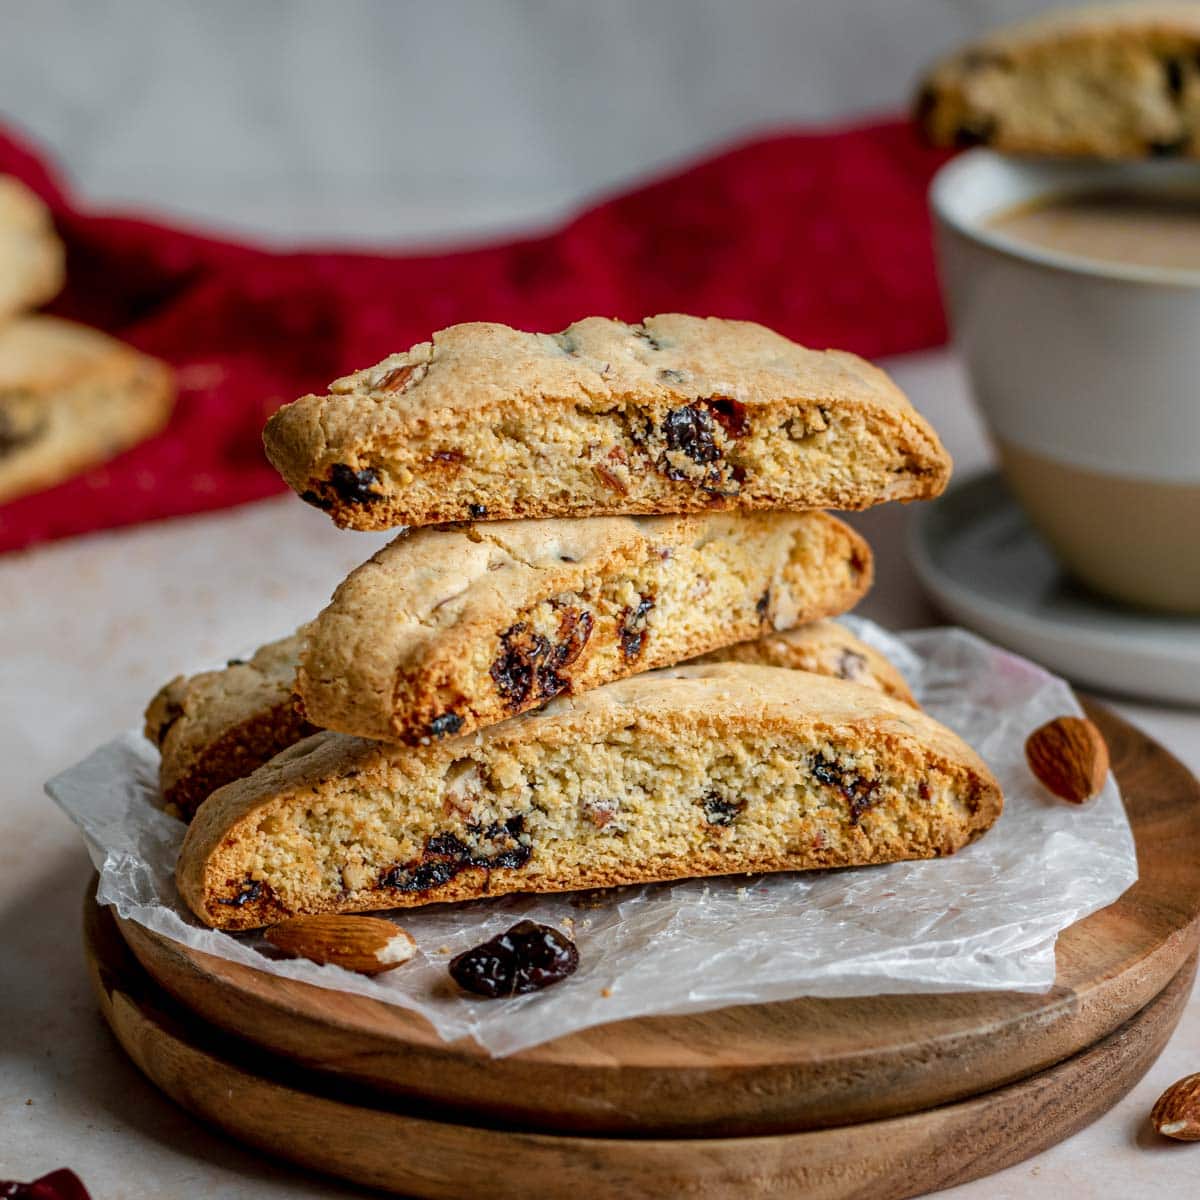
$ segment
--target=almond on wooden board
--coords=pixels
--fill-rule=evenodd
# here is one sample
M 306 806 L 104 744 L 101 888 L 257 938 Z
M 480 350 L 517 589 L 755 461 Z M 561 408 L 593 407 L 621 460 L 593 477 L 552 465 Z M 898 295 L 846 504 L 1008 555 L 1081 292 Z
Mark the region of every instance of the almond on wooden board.
M 415 942 L 405 930 L 382 918 L 352 915 L 319 914 L 296 917 L 271 927 L 263 933 L 266 940 L 289 955 L 308 959 L 319 964 L 331 964 L 366 975 L 375 975 L 392 969 L 411 959 L 415 953 Z
M 1156 1133 L 1178 1140 L 1200 1141 L 1200 1072 L 1178 1080 L 1161 1095 L 1150 1114 Z
M 1103 786 L 1109 770 L 1109 756 L 1107 746 L 1099 730 L 1090 720 L 1072 716 L 1062 716 L 1044 724 L 1028 736 L 1025 746 L 1026 758 L 1034 775 L 1056 796 L 1074 803 L 1081 803 L 1099 793 Z

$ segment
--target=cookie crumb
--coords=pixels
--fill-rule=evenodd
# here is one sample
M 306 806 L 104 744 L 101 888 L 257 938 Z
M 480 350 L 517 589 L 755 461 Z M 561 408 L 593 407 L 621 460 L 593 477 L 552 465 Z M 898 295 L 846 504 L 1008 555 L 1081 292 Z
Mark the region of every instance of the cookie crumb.
M 613 992 L 611 987 L 606 987 L 601 990 L 600 995 L 604 998 L 609 998 L 612 996 Z

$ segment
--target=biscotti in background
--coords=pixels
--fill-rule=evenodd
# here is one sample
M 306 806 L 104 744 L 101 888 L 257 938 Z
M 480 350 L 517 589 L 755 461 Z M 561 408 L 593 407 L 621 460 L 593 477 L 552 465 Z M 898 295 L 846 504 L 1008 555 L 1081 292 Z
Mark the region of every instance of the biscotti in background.
M 32 309 L 54 298 L 64 283 L 65 250 L 55 232 L 49 210 L 28 188 L 12 177 L 0 175 L 0 503 L 53 486 L 111 458 L 162 430 L 168 421 L 174 402 L 174 380 L 168 366 L 94 329 L 54 317 L 28 314 Z
M 987 145 L 1003 153 L 1112 159 L 1200 157 L 1200 5 L 1150 2 L 1087 6 L 1055 12 L 1000 30 L 951 54 L 933 67 L 921 84 L 915 108 L 915 120 L 930 142 L 945 146 Z
M 725 663 L 672 668 L 611 683 L 479 731 L 413 748 L 326 732 L 302 741 L 246 778 L 220 789 L 199 808 L 180 851 L 176 880 L 189 907 L 205 923 L 223 929 L 253 929 L 301 913 L 366 911 L 521 892 L 553 892 L 705 875 L 865 865 L 952 854 L 991 826 L 1002 808 L 1000 789 L 984 763 L 953 733 L 912 707 L 860 685 L 781 668 Z
M 0 327 L 0 502 L 54 485 L 108 459 L 162 430 L 169 418 L 174 400 L 173 374 L 166 365 L 97 330 L 54 317 L 37 315 L 16 318 Z
M 308 502 L 326 511 L 340 527 L 373 530 L 467 520 L 683 513 L 719 509 L 861 509 L 880 503 L 938 496 L 949 478 L 950 460 L 934 432 L 885 373 L 851 353 L 809 350 L 754 322 L 664 314 L 633 324 L 590 316 L 557 334 L 535 334 L 488 323 L 459 324 L 434 334 L 432 340 L 330 384 L 328 395 L 303 397 L 272 415 L 263 434 L 267 455 L 290 486 Z
M 54 230 L 50 213 L 44 204 L 21 182 L 10 176 L 0 175 L 0 323 L 49 302 L 61 291 L 65 275 L 65 250 Z

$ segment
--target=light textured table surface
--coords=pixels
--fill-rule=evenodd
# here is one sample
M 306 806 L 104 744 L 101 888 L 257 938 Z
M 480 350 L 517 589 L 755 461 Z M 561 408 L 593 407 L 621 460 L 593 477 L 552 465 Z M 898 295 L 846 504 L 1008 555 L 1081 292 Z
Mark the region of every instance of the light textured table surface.
M 6 0 L 0 44 L 0 110 L 58 153 L 82 196 L 274 239 L 317 238 L 377 245 L 539 225 L 596 192 L 747 131 L 790 122 L 834 119 L 898 105 L 927 58 L 990 23 L 1044 7 L 1044 0 L 791 0 L 520 3 L 484 0 L 413 6 L 370 0 L 286 4 L 212 0 L 202 5 L 163 5 L 160 0 Z M 116 731 L 137 723 L 146 698 L 170 674 L 219 662 L 310 617 L 345 573 L 382 539 L 336 532 L 324 516 L 289 497 L 229 513 L 70 542 L 0 559 L 0 1179 L 27 1179 L 65 1164 L 77 1170 L 98 1200 L 366 1195 L 268 1162 L 199 1126 L 150 1087 L 121 1054 L 96 1011 L 84 974 L 78 916 L 89 865 L 80 838 L 41 794 L 41 781 Z M 1096 1124 L 1036 1159 L 945 1195 L 973 1200 L 1189 1197 L 1200 1187 L 1200 1148 L 1165 1144 L 1147 1135 L 1146 1114 L 1161 1088 L 1200 1065 L 1200 1001 L 1195 1001 L 1161 1060 L 1129 1096 Z M 985 447 L 954 360 L 939 353 L 892 363 L 900 380 L 942 432 L 964 476 L 985 463 Z M 859 611 L 895 628 L 935 621 L 903 557 L 904 509 L 887 507 L 857 519 L 877 551 L 878 586 Z M 1200 770 L 1200 714 L 1117 702 L 1115 707 Z
M 4 782 L 0 872 L 0 939 L 6 962 L 0 977 L 0 1177 L 30 1178 L 64 1164 L 77 1170 L 98 1200 L 207 1195 L 227 1197 L 336 1196 L 362 1194 L 267 1162 L 197 1125 L 145 1082 L 123 1056 L 98 1015 L 87 985 L 80 946 L 80 902 L 90 867 L 78 835 L 40 793 L 42 780 L 118 729 L 137 723 L 146 697 L 172 672 L 207 666 L 278 634 L 311 615 L 346 571 L 382 542 L 381 536 L 337 532 L 324 516 L 290 496 L 222 514 L 79 540 L 0 560 L 0 753 Z M 947 1194 L 971 1199 L 1186 1196 L 1200 1182 L 1200 1149 L 1163 1144 L 1147 1133 L 1146 1116 L 1157 1094 L 1178 1076 L 1200 1068 L 1200 1002 L 1194 1001 L 1161 1060 L 1125 1100 L 1091 1127 L 1034 1160 Z M 983 464 L 986 450 L 957 365 L 947 353 L 891 363 L 902 384 L 943 433 L 963 476 Z M 860 611 L 897 629 L 934 621 L 903 557 L 904 508 L 891 506 L 857 518 L 878 554 L 879 581 Z M 1162 741 L 1195 770 L 1200 768 L 1200 715 L 1117 702 L 1115 707 Z

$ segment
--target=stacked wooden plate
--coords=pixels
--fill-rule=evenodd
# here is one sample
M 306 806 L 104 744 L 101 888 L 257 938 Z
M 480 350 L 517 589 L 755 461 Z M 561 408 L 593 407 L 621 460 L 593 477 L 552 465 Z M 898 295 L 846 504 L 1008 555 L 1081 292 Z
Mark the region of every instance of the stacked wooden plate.
M 315 1170 L 416 1197 L 569 1198 L 804 1196 L 809 1199 L 905 1197 L 975 1178 L 1042 1151 L 1104 1113 L 1149 1068 L 1174 1028 L 1192 987 L 1200 925 L 1200 784 L 1167 752 L 1111 713 L 1088 708 L 1106 736 L 1138 844 L 1141 879 L 1120 900 L 1069 929 L 1059 940 L 1057 985 L 1045 995 L 983 993 L 793 1001 L 670 1018 L 644 1018 L 596 1028 L 499 1060 L 469 1042 L 445 1044 L 420 1017 L 380 1002 L 312 987 L 201 954 L 87 903 L 86 938 L 94 985 L 103 1012 L 129 1056 L 169 1097 L 233 1137 Z

